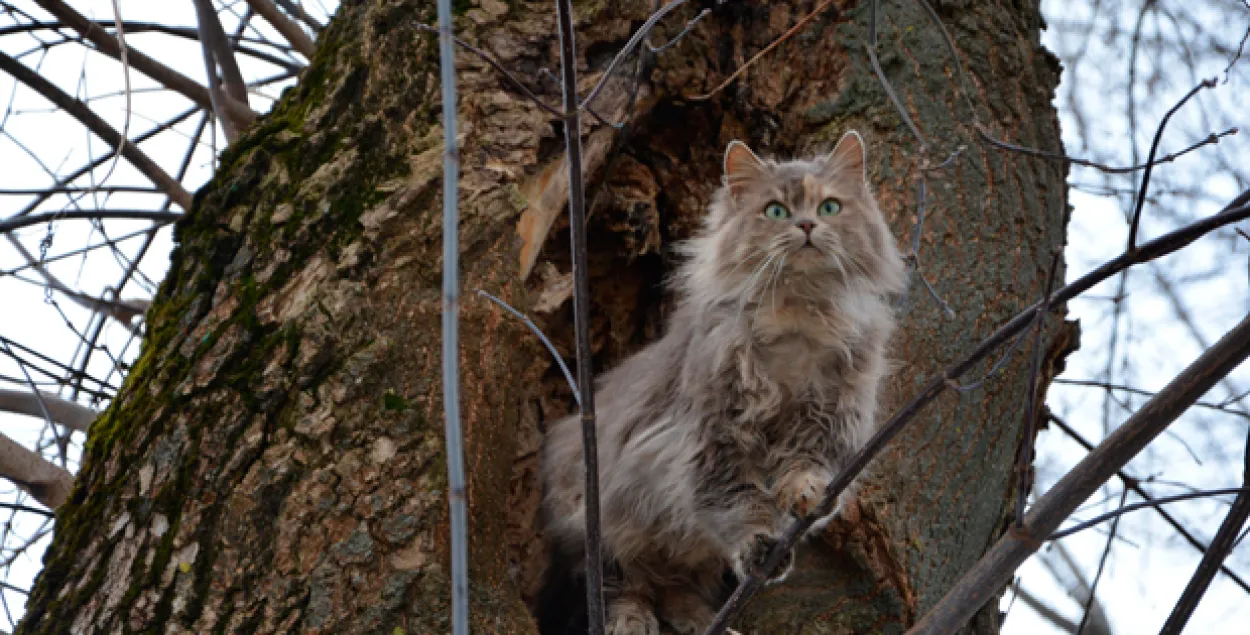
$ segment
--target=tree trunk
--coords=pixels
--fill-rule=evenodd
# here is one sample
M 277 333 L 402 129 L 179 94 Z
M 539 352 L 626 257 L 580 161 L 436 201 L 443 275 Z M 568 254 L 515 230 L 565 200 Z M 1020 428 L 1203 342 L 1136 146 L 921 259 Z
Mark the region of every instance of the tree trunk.
M 171 269 L 148 316 L 149 336 L 120 396 L 91 428 L 85 460 L 18 632 L 444 633 L 449 631 L 448 543 L 439 359 L 441 138 L 436 39 L 414 25 L 434 22 L 433 2 L 356 0 L 344 3 L 296 88 L 222 156 L 221 169 L 178 228 Z M 669 247 L 694 229 L 720 177 L 720 152 L 737 137 L 770 154 L 787 155 L 829 143 L 850 127 L 865 135 L 881 204 L 905 246 L 913 230 L 919 159 L 916 142 L 887 98 L 866 57 L 869 6 L 846 1 L 824 12 L 707 101 L 691 98 L 712 89 L 819 3 L 810 1 L 720 4 L 684 40 L 656 57 L 633 106 L 634 130 L 627 138 L 588 117 L 587 138 L 595 363 L 601 370 L 656 337 L 667 302 L 660 283 L 672 264 Z M 572 348 L 560 125 L 477 58 L 459 51 L 462 191 L 462 388 L 470 483 L 472 616 L 475 633 L 534 633 L 525 604 L 539 586 L 545 555 L 534 528 L 536 455 L 542 424 L 570 410 L 572 397 L 552 362 L 520 324 L 470 293 L 484 288 L 530 313 L 567 354 Z M 1019 354 L 983 388 L 934 403 L 873 469 L 858 523 L 836 522 L 794 577 L 755 600 L 738 627 L 748 633 L 901 633 L 1000 534 L 1014 495 L 1011 466 L 1022 431 L 1029 355 Z M 898 362 L 882 411 L 886 414 L 979 337 L 1039 297 L 1052 251 L 1065 242 L 1065 167 L 980 146 L 944 40 L 917 2 L 887 2 L 880 8 L 878 49 L 885 74 L 930 145 L 934 165 L 961 144 L 968 148 L 951 166 L 931 173 L 922 255 L 927 276 L 958 314 L 946 319 L 914 279 L 892 354 Z M 1040 46 L 1037 3 L 943 3 L 939 11 L 967 64 L 979 121 L 1014 143 L 1058 149 L 1058 121 L 1051 103 L 1059 66 Z M 560 91 L 538 72 L 559 64 L 552 5 L 481 0 L 456 19 L 460 36 L 486 49 L 551 105 Z M 651 1 L 577 5 L 585 90 L 651 9 Z M 592 107 L 606 118 L 628 115 L 632 61 Z M 653 38 L 656 46 L 677 34 L 701 7 L 687 5 L 668 18 Z M 985 611 L 977 632 L 996 632 L 997 613 Z

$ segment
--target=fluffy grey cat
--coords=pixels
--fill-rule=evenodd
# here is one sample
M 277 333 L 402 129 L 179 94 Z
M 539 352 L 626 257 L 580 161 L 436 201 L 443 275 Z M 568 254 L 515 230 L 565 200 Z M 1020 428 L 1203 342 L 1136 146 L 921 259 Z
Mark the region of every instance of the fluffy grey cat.
M 601 377 L 596 393 L 604 556 L 611 564 L 606 592 L 608 634 L 657 635 L 660 620 L 679 633 L 699 633 L 713 620 L 727 568 L 741 576 L 756 571 L 792 517 L 813 511 L 831 478 L 873 432 L 878 386 L 886 369 L 885 348 L 894 324 L 887 295 L 903 289 L 905 266 L 866 180 L 864 143 L 854 131 L 845 134 L 831 153 L 808 161 L 762 161 L 741 141 L 729 144 L 724 159 L 724 183 L 714 198 L 702 229 L 681 248 L 686 258 L 673 281 L 677 302 L 664 336 Z M 571 416 L 551 424 L 543 451 L 545 530 L 555 549 L 574 558 L 584 552 L 583 465 L 579 417 Z

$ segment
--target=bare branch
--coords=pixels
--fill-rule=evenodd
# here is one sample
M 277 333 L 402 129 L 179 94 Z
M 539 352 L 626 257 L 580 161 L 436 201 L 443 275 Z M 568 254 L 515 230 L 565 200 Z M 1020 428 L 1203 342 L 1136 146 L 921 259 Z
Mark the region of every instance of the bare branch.
M 1161 507 L 1154 507 L 1155 511 L 1184 538 L 1187 542 L 1201 553 L 1205 554 L 1208 548 L 1168 512 Z M 1095 446 L 1064 421 L 1052 413 L 1048 413 L 1049 420 L 1077 443 L 1088 451 L 1092 451 Z M 1140 484 L 1141 480 L 1120 470 L 1115 474 L 1131 490 L 1146 501 L 1155 500 Z M 1250 584 L 1225 566 L 1221 566 L 1221 571 L 1231 580 L 1246 592 L 1250 594 Z
M 871 65 L 878 80 L 890 101 L 919 144 L 922 155 L 926 152 L 928 146 L 926 141 L 887 79 L 883 72 L 876 54 L 877 38 L 877 12 L 878 4 L 877 0 L 870 0 L 869 36 L 865 49 L 869 57 Z
M 576 106 L 578 109 L 587 108 L 590 104 L 607 85 L 624 59 L 630 55 L 639 45 L 662 18 L 685 4 L 689 0 L 673 0 L 650 15 L 644 23 L 617 53 L 604 71 L 603 75 L 585 98 Z
M 73 477 L 70 472 L 52 463 L 4 435 L 0 433 L 0 476 L 13 482 L 42 504 L 51 509 L 55 509 L 67 500 L 73 485 Z
M 228 140 L 233 144 L 245 128 L 255 121 L 256 116 L 248 104 L 247 89 L 225 33 L 221 25 L 217 14 L 210 4 L 210 0 L 192 0 L 195 7 L 210 97 L 213 103 L 213 110 L 221 121 Z
M 1056 580 L 1069 588 L 1069 592 L 1078 603 L 1089 607 L 1086 612 L 1090 618 L 1085 627 L 1093 629 L 1093 634 L 1111 635 L 1111 630 L 1103 604 L 1094 597 L 1093 588 L 1082 572 L 1077 563 L 1063 543 L 1055 542 L 1048 548 L 1048 554 L 1056 554 L 1070 576 L 1070 581 L 1058 564 L 1054 562 L 1055 558 L 1042 558 L 1041 563 L 1049 570 Z
M 55 422 L 76 431 L 86 433 L 88 426 L 98 415 L 97 411 L 72 401 L 63 399 L 57 396 L 40 391 L 39 395 L 23 390 L 0 389 L 0 411 L 43 418 L 44 407 Z
M 1234 547 L 1239 533 L 1250 516 L 1250 435 L 1248 435 L 1245 448 L 1243 474 L 1243 486 L 1205 555 L 1162 629 L 1159 635 L 1180 635 L 1200 600 L 1206 592 L 1215 574 Z
M 323 29 L 324 25 L 311 16 L 301 5 L 295 3 L 290 0 L 276 0 L 277 4 L 306 24 L 312 30 L 316 33 Z
M 1123 385 L 1100 381 L 1077 379 L 1056 378 L 1052 381 L 1060 384 L 1096 388 L 1112 391 L 1119 391 L 1141 396 L 1149 397 L 1154 396 L 1156 392 Z M 1197 401 L 1194 406 L 1212 410 L 1250 420 L 1250 414 L 1228 408 L 1228 404 L 1237 400 L 1233 399 L 1226 403 L 1215 403 L 1207 401 Z
M 1215 78 L 1204 80 L 1192 89 L 1164 115 L 1158 127 L 1149 152 L 1139 191 L 1132 215 L 1130 226 L 1127 251 L 1131 251 L 1135 249 L 1140 218 L 1145 202 L 1154 164 L 1154 158 L 1157 152 L 1159 143 L 1170 119 L 1180 108 L 1204 88 L 1213 88 L 1218 84 Z
M 6 54 L 0 52 L 0 69 L 34 90 L 85 125 L 95 134 L 116 149 L 124 144 L 120 134 L 85 104 L 69 95 L 40 75 Z M 121 151 L 124 157 L 168 196 L 185 209 L 190 209 L 192 197 L 182 186 L 132 143 L 126 143 Z
M 181 94 L 206 109 L 211 108 L 212 104 L 207 89 L 191 79 L 138 51 L 129 51 L 130 64 L 137 70 L 170 89 Z M 117 40 L 95 23 L 76 11 L 60 0 L 35 0 L 39 5 L 88 40 L 95 44 L 98 50 L 114 58 L 120 58 L 120 46 Z
M 247 4 L 257 13 L 261 16 L 290 42 L 292 46 L 306 58 L 311 59 L 315 52 L 315 45 L 313 41 L 297 24 L 282 13 L 278 7 L 269 0 L 247 0 Z
M 1119 530 L 1119 524 L 1120 518 L 1125 508 L 1129 489 L 1125 487 L 1121 494 L 1117 512 L 1112 514 L 1113 520 L 1093 580 L 1088 589 L 1088 593 L 1084 603 L 1082 618 L 1077 629 L 1077 635 L 1083 635 L 1086 627 L 1092 618 L 1097 622 L 1099 618 L 1106 617 L 1095 613 L 1099 606 L 1096 597 L 1097 590 L 1102 578 L 1106 565 Z
M 761 58 L 790 38 L 827 9 L 834 5 L 834 0 L 825 0 L 784 33 L 755 55 L 714 88 L 705 94 L 687 97 L 689 101 L 706 101 L 725 88 Z M 834 11 L 835 20 L 839 14 L 835 6 Z M 590 100 L 589 96 L 586 101 Z
M 102 313 L 111 317 L 137 332 L 133 323 L 134 319 L 146 309 L 137 309 L 125 303 L 108 301 L 94 298 L 89 295 L 71 289 L 44 267 L 42 262 L 34 257 L 19 240 L 9 233 L 0 231 L 10 243 L 27 262 L 27 267 L 31 268 L 43 278 L 47 287 L 64 295 L 80 306 L 90 311 Z M 16 219 L 20 221 L 30 217 Z M 15 275 L 19 279 L 25 279 Z
M 908 633 L 912 635 L 948 635 L 955 632 L 1001 588 L 1011 579 L 1012 574 L 1074 510 L 1222 378 L 1243 362 L 1250 354 L 1250 315 L 1210 348 L 1106 439 L 1033 505 L 1022 527 L 1011 529 Z
M 550 114 L 562 119 L 564 115 L 558 108 L 548 105 L 535 94 L 519 79 L 505 68 L 488 53 L 452 35 L 452 41 L 457 45 L 469 51 L 490 65 L 534 103 Z M 414 27 L 421 30 L 437 34 L 439 29 L 420 23 L 414 23 Z
M 561 370 L 579 406 L 581 406 L 581 396 L 576 383 L 565 361 L 553 344 L 531 319 L 499 298 L 481 289 L 477 289 L 475 293 L 486 298 L 502 308 L 521 321 L 537 336 L 553 357 Z
M 1013 582 L 1011 586 L 1017 598 L 1039 615 L 1061 630 L 1075 634 L 1077 630 L 1077 624 L 1073 622 L 1020 586 L 1018 582 Z
M 55 513 L 47 510 L 19 504 L 0 502 L 0 508 L 40 515 L 50 519 L 55 519 Z M 18 591 L 25 592 L 20 590 Z
M 71 211 L 52 212 L 23 216 L 13 217 L 0 221 L 0 233 L 5 233 L 28 226 L 54 221 L 82 219 L 107 220 L 125 219 L 140 220 L 148 220 L 161 224 L 173 223 L 182 217 L 183 213 L 145 210 L 69 210 Z
M 1028 381 L 1026 385 L 1025 432 L 1017 459 L 1016 467 L 1018 488 L 1015 511 L 1014 526 L 1019 527 L 1023 521 L 1026 500 L 1032 488 L 1031 470 L 1033 459 L 1033 451 L 1037 414 L 1036 407 L 1038 387 L 1037 382 L 1040 371 L 1043 351 L 1043 337 L 1045 330 L 1045 318 L 1051 308 L 1049 302 L 1062 252 L 1057 251 L 1053 254 L 1051 264 L 1034 324 L 1033 353 Z
M 1021 146 L 1002 141 L 992 136 L 984 125 L 975 122 L 974 127 L 982 139 L 991 145 L 1000 149 L 1042 158 L 1055 160 L 1091 168 L 1110 174 L 1120 174 L 1129 173 L 1145 169 L 1150 166 L 1173 162 L 1178 158 L 1205 146 L 1219 143 L 1221 138 L 1238 134 L 1240 129 L 1233 127 L 1218 133 L 1213 133 L 1181 150 L 1144 164 L 1118 167 L 1066 155 L 1062 153 Z
M 303 68 L 303 64 L 245 45 L 240 42 L 257 43 L 280 50 L 292 50 L 288 46 L 255 38 L 231 37 L 232 50 L 252 58 L 293 71 L 297 71 Z M 158 33 L 193 40 L 199 40 L 199 29 L 151 22 L 131 21 L 122 21 L 123 26 L 127 34 L 148 33 Z M 48 21 L 50 22 L 34 22 L 9 26 L 0 28 L 0 37 L 16 33 L 27 33 L 43 30 L 57 30 L 69 28 L 65 23 Z M 112 21 L 97 21 L 90 22 L 104 29 L 115 28 Z
M 73 377 L 79 377 L 96 384 L 104 390 L 116 392 L 118 388 L 83 371 L 79 371 L 39 352 L 10 339 L 0 335 L 0 344 L 17 349 L 54 367 L 64 372 L 71 373 Z M 11 351 L 5 350 L 3 352 L 22 364 L 26 364 L 31 369 L 58 382 L 62 381 L 60 376 L 50 372 L 17 356 Z
M 1242 487 L 1240 488 L 1227 488 L 1189 492 L 1184 494 L 1155 498 L 1142 502 L 1122 506 L 1111 512 L 1108 512 L 1070 527 L 1051 534 L 1048 540 L 1059 540 L 1088 529 L 1109 520 L 1117 518 L 1127 513 L 1148 508 L 1156 508 L 1161 505 L 1177 502 L 1220 496 L 1239 494 L 1250 491 L 1250 487 Z

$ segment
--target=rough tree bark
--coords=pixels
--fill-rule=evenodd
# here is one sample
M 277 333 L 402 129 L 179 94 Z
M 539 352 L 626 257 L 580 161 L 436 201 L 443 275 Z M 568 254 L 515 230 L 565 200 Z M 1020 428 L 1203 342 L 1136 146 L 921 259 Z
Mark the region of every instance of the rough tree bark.
M 413 0 L 345 1 L 296 88 L 223 155 L 219 172 L 178 227 L 172 267 L 148 316 L 145 347 L 120 396 L 91 427 L 86 458 L 70 500 L 58 512 L 57 531 L 19 632 L 439 633 L 448 631 L 447 545 L 439 370 L 440 119 L 435 38 L 414 25 L 434 22 L 432 3 Z M 915 219 L 917 146 L 874 76 L 866 55 L 868 3 L 839 2 L 708 101 L 695 101 L 819 4 L 809 1 L 707 3 L 713 13 L 678 45 L 659 56 L 637 98 L 635 132 L 624 142 L 591 117 L 585 126 L 591 198 L 605 185 L 591 218 L 595 362 L 602 369 L 655 337 L 667 303 L 661 285 L 673 242 L 690 234 L 718 181 L 721 151 L 735 137 L 769 153 L 788 154 L 819 146 L 856 127 L 870 141 L 871 175 L 897 236 L 908 242 Z M 857 524 L 838 523 L 810 547 L 798 575 L 755 601 L 738 626 L 751 633 L 901 633 L 1002 531 L 1013 495 L 1011 465 L 1022 431 L 1028 355 L 1019 355 L 980 390 L 939 401 L 876 463 Z M 1051 251 L 1065 242 L 1064 167 L 978 146 L 945 44 L 918 2 L 883 2 L 879 51 L 885 73 L 940 159 L 960 144 L 969 147 L 953 165 L 931 175 L 922 255 L 926 274 L 958 314 L 946 319 L 916 284 L 906 300 L 885 413 L 978 337 L 1039 297 Z M 534 533 L 534 459 L 544 421 L 569 411 L 572 396 L 549 360 L 517 322 L 467 294 L 463 309 L 463 414 L 467 426 L 474 633 L 533 633 L 524 602 L 536 591 L 545 557 Z M 566 351 L 571 350 L 571 316 L 567 293 L 567 223 L 558 217 L 563 191 L 560 124 L 509 87 L 483 61 L 461 52 L 462 257 L 465 289 L 484 288 L 530 312 Z M 1037 2 L 941 2 L 938 10 L 967 62 L 979 119 L 1004 139 L 1053 150 L 1060 145 L 1052 101 L 1059 65 L 1040 45 Z M 482 0 L 460 4 L 459 35 L 487 49 L 553 105 L 559 91 L 537 71 L 559 63 L 551 3 Z M 587 88 L 652 6 L 648 0 L 578 3 L 579 46 Z M 632 63 L 594 108 L 607 117 L 625 116 Z M 691 3 L 666 22 L 653 41 L 673 37 L 700 8 Z M 987 610 L 972 628 L 997 633 L 996 610 Z

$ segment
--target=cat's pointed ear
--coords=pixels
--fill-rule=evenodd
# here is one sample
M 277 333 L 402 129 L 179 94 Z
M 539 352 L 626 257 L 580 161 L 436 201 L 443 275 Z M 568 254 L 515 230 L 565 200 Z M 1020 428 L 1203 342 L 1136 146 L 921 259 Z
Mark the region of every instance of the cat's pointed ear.
M 763 163 L 746 144 L 735 139 L 729 143 L 724 156 L 724 174 L 725 182 L 732 195 L 738 195 L 746 182 L 762 174 Z
M 861 180 L 866 182 L 867 178 L 866 171 L 866 149 L 864 141 L 857 131 L 851 130 L 843 135 L 833 150 L 826 158 L 829 167 L 854 173 L 860 176 Z

